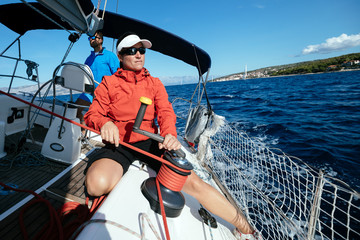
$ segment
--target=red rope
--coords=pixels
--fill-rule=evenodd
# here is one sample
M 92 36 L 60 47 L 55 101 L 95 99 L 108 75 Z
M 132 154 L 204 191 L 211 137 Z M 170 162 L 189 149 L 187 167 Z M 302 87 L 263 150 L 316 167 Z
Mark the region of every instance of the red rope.
M 5 189 L 9 189 L 13 191 L 29 193 L 35 196 L 37 198 L 25 205 L 23 209 L 20 211 L 19 220 L 20 228 L 24 239 L 28 239 L 28 235 L 24 224 L 24 217 L 25 211 L 31 207 L 32 206 L 38 203 L 42 203 L 46 205 L 49 211 L 49 214 L 50 220 L 47 226 L 44 226 L 40 232 L 36 235 L 35 239 L 50 239 L 50 236 L 54 234 L 54 233 L 58 233 L 58 239 L 62 240 L 63 239 L 64 239 L 62 226 L 59 218 L 56 213 L 56 211 L 52 206 L 49 201 L 48 201 L 38 194 L 33 191 L 13 188 L 4 184 L 0 182 L 0 185 L 4 187 Z
M 163 163 L 157 175 L 156 179 L 158 179 L 160 183 L 166 187 L 167 188 L 173 191 L 177 191 L 177 192 L 181 191 L 186 180 L 188 176 L 183 176 L 179 174 L 176 173 L 167 166 L 164 164 Z
M 166 239 L 169 240 L 170 240 L 170 236 L 168 227 L 166 217 L 165 209 L 163 203 L 161 192 L 160 185 L 159 186 L 159 181 L 156 177 L 156 183 L 157 189 L 159 200 L 160 205 L 161 213 L 163 220 L 166 236 Z
M 69 239 L 76 230 L 85 222 L 90 219 L 95 212 L 101 205 L 106 197 L 105 195 L 94 199 L 91 209 L 89 211 L 88 204 L 88 199 L 87 197 L 85 205 L 77 202 L 68 202 L 62 205 L 62 206 L 57 212 L 50 202 L 38 194 L 33 191 L 29 190 L 19 189 L 13 188 L 5 184 L 0 182 L 0 185 L 4 187 L 4 189 L 8 189 L 13 191 L 29 193 L 37 197 L 31 201 L 24 206 L 21 210 L 19 214 L 19 223 L 22 234 L 25 240 L 30 239 L 24 223 L 24 218 L 25 214 L 30 208 L 39 203 L 45 204 L 48 209 L 49 215 L 49 220 L 45 226 L 37 233 L 33 239 L 45 240 L 50 239 L 57 239 L 61 240 L 65 239 Z
M 90 219 L 96 211 L 102 204 L 107 195 L 103 195 L 93 200 L 92 206 L 89 211 L 88 205 L 89 197 L 86 198 L 85 205 L 77 202 L 68 202 L 63 205 L 58 211 L 59 216 L 64 228 L 65 239 L 69 239 L 72 235 L 82 224 Z
M 87 126 L 74 121 L 55 113 L 24 100 L 13 95 L 7 93 L 1 90 L 0 89 L 0 93 L 22 102 L 40 110 L 41 110 L 49 114 L 57 117 L 73 124 L 93 132 L 97 134 L 100 134 L 100 132 Z M 134 146 L 124 142 L 119 139 L 119 144 L 120 144 L 131 149 L 150 157 L 174 168 L 181 171 L 186 171 L 177 166 L 155 155 L 138 148 Z
M 172 170 L 167 166 L 163 163 L 157 175 L 156 180 L 157 191 L 159 199 L 161 214 L 163 219 L 166 236 L 167 240 L 170 240 L 170 236 L 166 218 L 166 214 L 162 198 L 161 191 L 159 183 L 160 183 L 165 187 L 173 191 L 177 191 L 177 192 L 181 191 L 182 188 L 185 183 L 188 176 L 188 175 L 184 176 L 177 173 Z
M 93 202 L 92 206 L 90 210 L 90 214 L 91 216 L 89 217 L 93 217 L 92 216 L 102 204 L 106 198 L 107 196 L 108 195 L 103 195 L 99 197 L 98 197 L 93 200 Z

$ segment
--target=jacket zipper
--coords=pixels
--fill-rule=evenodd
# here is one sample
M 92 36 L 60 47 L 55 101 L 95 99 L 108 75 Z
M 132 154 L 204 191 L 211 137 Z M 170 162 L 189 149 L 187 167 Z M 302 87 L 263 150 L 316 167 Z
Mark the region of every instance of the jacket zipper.
M 137 85 L 138 80 L 137 79 L 136 74 L 134 72 L 135 84 Z

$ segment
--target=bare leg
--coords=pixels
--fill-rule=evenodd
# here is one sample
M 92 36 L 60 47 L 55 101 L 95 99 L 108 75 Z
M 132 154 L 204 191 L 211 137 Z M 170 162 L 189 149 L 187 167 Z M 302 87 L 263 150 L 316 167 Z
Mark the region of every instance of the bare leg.
M 202 180 L 192 171 L 191 175 L 188 178 L 183 188 L 183 191 L 194 197 L 207 209 L 212 213 L 222 218 L 235 226 L 237 229 L 246 234 L 255 232 L 254 230 L 250 225 L 244 215 L 240 212 L 222 195 L 214 188 Z M 110 192 L 120 180 L 123 174 L 123 167 L 115 161 L 107 158 L 103 158 L 94 162 L 89 168 L 86 175 L 85 183 L 89 195 L 94 196 L 100 196 Z
M 87 192 L 92 196 L 100 196 L 109 193 L 115 186 L 120 180 L 123 175 L 123 169 L 121 165 L 115 161 L 107 158 L 103 158 L 96 161 L 90 166 L 88 170 L 86 175 L 85 184 L 87 188 Z
M 210 185 L 206 183 L 201 179 L 192 171 L 191 175 L 188 178 L 183 188 L 183 191 L 190 195 L 194 197 L 208 210 L 212 213 L 222 218 L 232 224 L 243 233 L 253 233 L 254 229 L 250 225 L 247 220 L 245 216 L 240 212 L 222 195 L 214 188 Z

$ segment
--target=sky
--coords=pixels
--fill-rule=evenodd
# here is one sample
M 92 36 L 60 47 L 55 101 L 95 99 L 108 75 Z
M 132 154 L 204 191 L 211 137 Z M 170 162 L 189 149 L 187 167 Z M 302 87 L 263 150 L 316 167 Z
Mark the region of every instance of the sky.
M 179 1 L 171 0 L 146 1 L 142 0 L 133 1 L 107 0 L 106 11 L 116 12 L 143 21 L 161 28 L 179 36 L 195 44 L 207 52 L 212 60 L 212 66 L 209 74 L 210 78 L 214 78 L 244 71 L 246 65 L 248 71 L 266 67 L 312 60 L 329 58 L 346 54 L 360 52 L 360 0 L 305 0 L 301 1 L 289 0 L 190 0 Z M 69 44 L 67 32 L 55 30 L 28 31 L 22 38 L 22 58 L 32 60 L 39 64 L 39 76 L 42 83 L 50 79 L 55 68 L 61 61 Z M 197 79 L 197 70 L 181 61 L 173 59 L 153 51 L 147 51 L 145 66 L 153 76 L 159 77 L 165 85 L 181 83 L 181 80 Z M 86 35 L 84 35 L 76 42 L 66 60 L 83 63 L 89 54 L 91 49 Z M 4 50 L 18 35 L 0 23 L 0 53 Z M 0 61 L 0 73 L 13 71 L 8 62 Z M 104 45 L 108 50 L 112 50 L 114 45 L 113 39 L 104 38 Z M 0 87 L 7 87 L 10 81 L 0 76 Z M 33 84 L 27 81 L 19 80 L 12 86 L 19 86 Z M 17 48 L 12 47 L 5 54 L 10 55 L 17 52 Z M 1 0 L 1 4 L 20 2 L 13 0 Z M 98 0 L 92 0 L 96 8 Z M 99 6 L 103 10 L 105 0 Z

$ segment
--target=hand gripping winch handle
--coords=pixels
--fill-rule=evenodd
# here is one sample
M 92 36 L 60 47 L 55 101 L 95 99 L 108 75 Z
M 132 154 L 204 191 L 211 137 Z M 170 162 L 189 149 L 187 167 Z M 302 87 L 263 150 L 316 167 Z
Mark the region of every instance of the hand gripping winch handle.
M 156 134 L 140 129 L 140 126 L 143 120 L 147 106 L 152 104 L 152 103 L 151 99 L 145 97 L 141 97 L 140 99 L 141 105 L 137 114 L 134 125 L 133 126 L 133 131 L 135 132 L 146 136 L 161 143 L 164 141 L 164 137 L 163 137 L 158 134 Z M 174 150 L 175 154 L 179 157 L 181 158 L 185 158 L 186 155 L 185 154 L 181 149 L 177 150 Z

